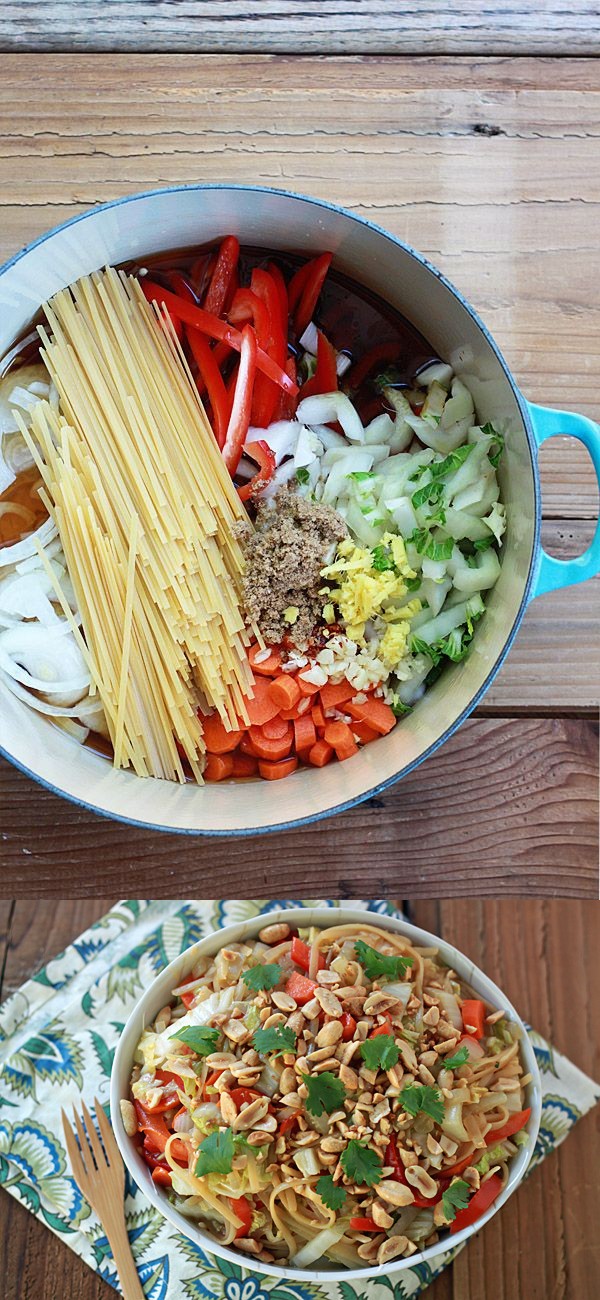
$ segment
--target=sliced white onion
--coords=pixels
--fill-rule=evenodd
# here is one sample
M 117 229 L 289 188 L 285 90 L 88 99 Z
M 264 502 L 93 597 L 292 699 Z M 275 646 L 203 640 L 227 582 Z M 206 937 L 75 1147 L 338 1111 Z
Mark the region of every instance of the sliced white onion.
M 307 397 L 299 402 L 296 414 L 299 421 L 311 425 L 338 422 L 341 426 L 347 438 L 352 442 L 364 442 L 364 429 L 358 413 L 350 400 L 345 394 L 336 391 L 332 393 Z
M 62 697 L 72 696 L 72 704 L 89 690 L 90 678 L 82 654 L 73 637 L 69 624 L 64 620 L 58 620 L 58 625 L 51 628 L 32 623 L 26 623 L 4 630 L 0 635 L 0 666 L 4 672 L 30 689 L 51 695 L 55 693 Z
M 410 982 L 394 982 L 382 986 L 382 992 L 397 999 L 402 1002 L 405 1009 L 412 992 L 412 987 Z
M 245 446 L 260 440 L 265 441 L 275 455 L 276 464 L 280 463 L 284 456 L 293 454 L 302 426 L 296 421 L 276 421 L 266 428 L 250 427 L 245 440 Z
M 6 376 L 6 372 L 14 359 L 21 356 L 26 347 L 33 342 L 39 342 L 39 337 L 37 331 L 33 330 L 24 338 L 17 341 L 9 352 L 6 353 L 0 362 L 0 370 L 1 374 Z M 15 377 L 18 372 L 15 369 L 14 373 Z
M 462 1016 L 455 995 L 448 991 L 442 990 L 438 996 L 443 1009 L 444 1015 L 451 1025 L 462 1033 L 463 1029 L 463 1025 Z
M 80 700 L 70 707 L 55 704 L 51 704 L 28 691 L 16 681 L 13 677 L 6 673 L 0 667 L 0 680 L 13 695 L 35 711 L 50 717 L 59 718 L 73 718 L 85 721 L 85 711 L 87 704 L 87 699 Z M 92 730 L 100 730 L 95 725 Z
M 310 321 L 300 339 L 299 342 L 300 347 L 314 356 L 317 356 L 318 340 L 318 332 L 317 327 L 313 321 Z
M 36 540 L 43 548 L 57 537 L 58 531 L 53 520 L 49 517 L 41 524 L 39 528 L 18 542 L 0 549 L 0 566 L 14 564 L 36 554 Z
M 57 625 L 61 621 L 49 597 L 54 594 L 54 589 L 45 571 L 37 570 L 28 574 L 10 573 L 0 580 L 0 616 L 7 615 L 13 619 L 36 619 L 44 626 Z

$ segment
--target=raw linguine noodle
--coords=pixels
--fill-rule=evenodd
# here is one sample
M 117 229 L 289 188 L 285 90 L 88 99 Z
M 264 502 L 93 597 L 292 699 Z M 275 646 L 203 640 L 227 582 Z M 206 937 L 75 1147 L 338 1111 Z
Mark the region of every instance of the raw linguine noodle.
M 199 753 L 203 748 L 196 710 L 216 709 L 227 725 L 235 725 L 251 685 L 240 596 L 243 560 L 235 529 L 244 512 L 224 465 L 172 330 L 160 327 L 136 280 L 110 270 L 83 279 L 55 296 L 45 309 L 52 336 L 42 330 L 44 359 L 59 393 L 62 415 L 45 402 L 35 408 L 30 433 L 22 423 L 22 431 L 44 479 L 46 505 L 58 529 L 81 617 L 84 655 L 105 714 L 117 766 L 132 766 L 138 774 L 184 779 L 179 749 L 183 752 L 197 780 L 202 780 Z

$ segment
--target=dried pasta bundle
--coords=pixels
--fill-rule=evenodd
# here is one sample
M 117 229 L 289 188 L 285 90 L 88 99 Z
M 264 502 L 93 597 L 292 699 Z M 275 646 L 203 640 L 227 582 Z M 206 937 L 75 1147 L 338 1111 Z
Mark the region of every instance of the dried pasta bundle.
M 185 755 L 197 780 L 201 780 L 203 742 L 196 709 L 217 709 L 227 727 L 246 717 L 243 699 L 252 690 L 242 603 L 243 555 L 236 535 L 240 521 L 248 520 L 224 464 L 168 316 L 159 320 L 134 279 L 110 268 L 81 279 L 43 307 L 51 333 L 41 327 L 42 355 L 60 396 L 60 414 L 46 402 L 36 408 L 28 441 L 44 479 L 46 504 L 57 525 L 80 611 L 83 639 L 79 638 L 105 714 L 117 767 L 132 767 L 139 774 L 184 781 L 181 753 Z

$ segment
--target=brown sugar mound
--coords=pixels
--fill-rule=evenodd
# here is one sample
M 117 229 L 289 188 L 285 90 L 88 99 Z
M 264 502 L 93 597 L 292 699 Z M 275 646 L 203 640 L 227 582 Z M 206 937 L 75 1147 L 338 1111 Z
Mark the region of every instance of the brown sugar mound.
M 244 540 L 246 564 L 243 592 L 248 618 L 259 626 L 267 643 L 279 644 L 286 635 L 300 650 L 305 648 L 321 614 L 323 599 L 318 593 L 323 581 L 320 574 L 326 560 L 327 552 L 348 534 L 347 526 L 339 514 L 331 507 L 308 499 L 285 487 L 279 491 L 272 504 L 264 503 L 259 508 L 253 533 Z M 298 609 L 298 615 L 292 625 L 284 619 L 284 612 L 291 607 Z

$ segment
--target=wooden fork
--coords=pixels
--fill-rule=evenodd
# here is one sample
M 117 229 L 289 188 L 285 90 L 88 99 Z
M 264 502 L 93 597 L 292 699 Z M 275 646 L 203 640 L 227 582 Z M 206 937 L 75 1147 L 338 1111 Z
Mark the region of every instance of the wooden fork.
M 125 1169 L 110 1123 L 99 1101 L 95 1099 L 95 1111 L 102 1139 L 101 1143 L 88 1109 L 82 1101 L 83 1123 L 73 1106 L 75 1128 L 79 1144 L 63 1110 L 62 1116 L 65 1139 L 74 1179 L 84 1196 L 95 1211 L 105 1231 L 113 1256 L 125 1300 L 144 1300 L 144 1295 L 132 1255 L 126 1228 L 124 1207 Z

